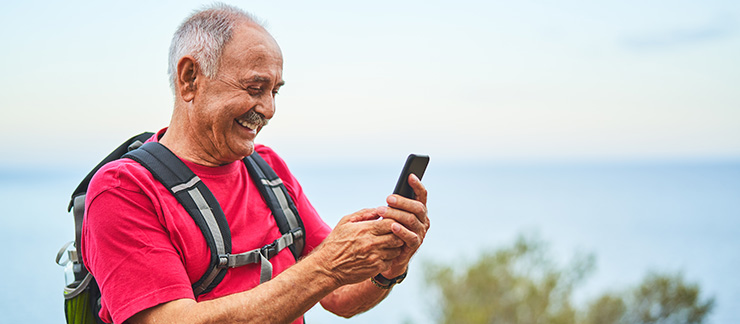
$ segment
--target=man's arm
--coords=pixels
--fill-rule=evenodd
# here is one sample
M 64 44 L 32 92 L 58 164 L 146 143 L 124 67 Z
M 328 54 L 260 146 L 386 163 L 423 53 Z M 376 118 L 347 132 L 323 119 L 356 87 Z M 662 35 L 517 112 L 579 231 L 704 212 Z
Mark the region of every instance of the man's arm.
M 408 179 L 417 196 L 417 200 L 411 200 L 395 195 L 390 196 L 387 201 L 389 206 L 363 210 L 344 217 L 324 241 L 309 255 L 271 280 L 247 291 L 199 303 L 190 299 L 182 299 L 169 302 L 150 308 L 138 313 L 129 319 L 127 323 L 236 323 L 247 322 L 288 323 L 299 317 L 320 301 L 323 307 L 340 316 L 349 317 L 370 309 L 388 295 L 389 290 L 377 287 L 368 280 L 380 272 L 387 278 L 394 278 L 406 272 L 411 256 L 418 250 L 430 225 L 426 207 L 427 192 L 419 180 L 413 175 Z M 383 219 L 377 220 L 380 215 Z
M 319 247 L 306 257 L 271 280 L 250 290 L 199 303 L 191 299 L 181 299 L 169 302 L 141 311 L 129 319 L 127 323 L 239 323 L 246 322 L 269 323 L 288 323 L 298 318 L 325 296 L 341 286 L 362 281 L 390 267 L 394 259 L 402 253 L 401 246 L 405 243 L 396 236 L 391 228 L 395 222 L 391 220 L 378 220 L 377 209 L 367 209 L 344 217 Z
M 393 259 L 390 267 L 380 273 L 387 278 L 396 278 L 407 271 L 409 261 L 421 245 L 430 226 L 426 205 L 427 199 L 427 191 L 419 179 L 413 173 L 409 178 L 409 184 L 413 188 L 417 198 L 413 200 L 397 195 L 389 196 L 387 200 L 389 208 L 385 207 L 378 208 L 378 214 L 387 220 L 393 220 L 397 223 L 391 226 L 393 233 L 404 241 L 404 245 L 399 256 Z M 369 278 L 360 283 L 341 287 L 320 301 L 324 308 L 340 316 L 349 317 L 363 312 L 373 307 L 385 298 L 389 293 L 391 289 L 382 289 L 373 284 Z
M 202 302 L 197 302 L 191 299 L 181 299 L 165 303 L 142 311 L 131 317 L 126 323 L 290 323 L 303 314 L 336 285 L 334 279 L 309 262 L 300 262 L 269 281 L 247 291 Z

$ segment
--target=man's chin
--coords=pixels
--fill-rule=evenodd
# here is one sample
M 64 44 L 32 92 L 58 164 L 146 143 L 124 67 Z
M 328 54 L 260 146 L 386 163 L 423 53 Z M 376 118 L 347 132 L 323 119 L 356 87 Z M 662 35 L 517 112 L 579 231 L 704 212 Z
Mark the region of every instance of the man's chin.
M 247 143 L 244 146 L 239 149 L 236 155 L 239 156 L 239 160 L 244 158 L 252 154 L 253 154 L 255 145 L 254 142 L 251 141 Z
M 228 164 L 242 159 L 250 155 L 254 152 L 254 143 L 250 141 L 249 143 L 241 143 L 238 145 L 228 147 L 221 151 L 221 156 L 217 157 L 220 162 L 219 164 L 222 165 Z

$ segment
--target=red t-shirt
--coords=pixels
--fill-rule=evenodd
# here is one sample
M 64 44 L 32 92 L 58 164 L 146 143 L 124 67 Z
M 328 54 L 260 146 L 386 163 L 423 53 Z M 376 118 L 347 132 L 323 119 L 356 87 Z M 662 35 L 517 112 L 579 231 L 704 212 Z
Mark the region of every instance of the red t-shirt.
M 100 285 L 102 294 L 101 318 L 108 322 L 121 323 L 142 310 L 173 300 L 185 298 L 194 299 L 192 286 L 206 271 L 210 258 L 210 252 L 199 228 L 173 195 L 141 165 L 129 159 L 122 159 L 105 165 L 91 180 L 87 193 L 85 218 L 83 226 L 81 250 L 85 264 Z M 272 214 L 249 175 L 242 161 L 237 161 L 220 167 L 206 167 L 182 160 L 204 182 L 218 200 L 226 216 L 232 234 L 232 253 L 239 253 L 259 248 L 274 241 L 281 236 Z M 304 194 L 301 187 L 284 162 L 276 153 L 266 146 L 256 145 L 255 149 L 281 178 L 294 201 L 306 229 L 304 256 L 322 242 L 331 229 L 319 216 Z M 241 267 L 229 269 L 222 282 L 210 292 L 199 296 L 198 301 L 208 300 L 251 289 L 259 284 L 259 264 L 252 264 Z M 270 260 L 274 276 L 296 263 L 289 249 L 284 250 Z

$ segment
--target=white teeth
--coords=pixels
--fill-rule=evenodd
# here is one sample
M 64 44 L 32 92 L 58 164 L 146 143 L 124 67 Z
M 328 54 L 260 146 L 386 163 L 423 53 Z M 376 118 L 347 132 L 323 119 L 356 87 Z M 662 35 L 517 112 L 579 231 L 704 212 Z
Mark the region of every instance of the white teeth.
M 244 127 L 246 127 L 255 130 L 260 126 L 256 124 L 251 124 L 243 120 L 239 119 L 235 120 L 241 125 Z

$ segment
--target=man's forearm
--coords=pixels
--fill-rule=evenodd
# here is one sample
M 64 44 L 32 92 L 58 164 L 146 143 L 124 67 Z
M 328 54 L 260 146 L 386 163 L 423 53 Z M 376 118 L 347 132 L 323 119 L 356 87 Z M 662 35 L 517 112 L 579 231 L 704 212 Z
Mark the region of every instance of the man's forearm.
M 331 294 L 326 300 L 325 308 L 342 316 L 351 316 L 371 308 L 388 294 L 387 290 L 374 286 L 368 278 L 391 266 L 394 259 L 400 255 L 404 242 L 392 233 L 393 220 L 378 220 L 376 209 L 365 209 L 342 218 L 326 239 L 307 256 L 269 281 L 247 291 L 198 303 L 190 299 L 176 300 L 144 310 L 131 318 L 131 323 L 287 323 L 299 317 L 318 302 Z
M 303 260 L 269 281 L 247 291 L 199 303 L 192 300 L 180 300 L 167 303 L 142 311 L 131 318 L 128 323 L 290 323 L 302 315 L 325 296 L 338 287 L 336 280 L 329 274 L 324 272 L 321 267 L 315 266 L 311 260 Z
M 374 284 L 368 279 L 359 283 L 343 286 L 337 289 L 321 300 L 321 305 L 327 310 L 337 315 L 348 318 L 371 309 L 385 298 L 389 293 L 391 289 L 381 289 Z

